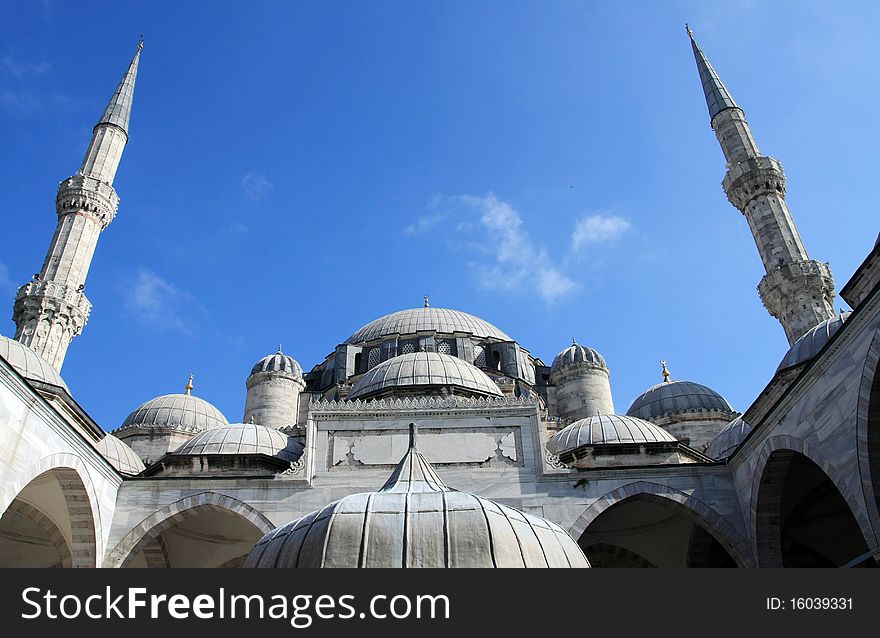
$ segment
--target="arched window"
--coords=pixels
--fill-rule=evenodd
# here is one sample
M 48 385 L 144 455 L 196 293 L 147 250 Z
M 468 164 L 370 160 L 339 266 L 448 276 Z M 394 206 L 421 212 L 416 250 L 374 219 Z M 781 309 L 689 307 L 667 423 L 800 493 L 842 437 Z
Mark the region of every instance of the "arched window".
M 381 361 L 380 349 L 377 347 L 370 350 L 368 354 L 368 369 L 371 369 L 377 366 Z

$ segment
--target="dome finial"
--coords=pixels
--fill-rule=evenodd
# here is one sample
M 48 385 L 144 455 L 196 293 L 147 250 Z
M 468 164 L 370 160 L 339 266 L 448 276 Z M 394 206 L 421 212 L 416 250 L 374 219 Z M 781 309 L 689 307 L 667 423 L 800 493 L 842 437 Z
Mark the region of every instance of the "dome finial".
M 137 46 L 138 52 L 142 51 L 142 50 L 144 46 L 144 38 L 142 34 L 139 37 L 138 44 Z
M 577 342 L 575 337 L 572 337 L 572 345 L 575 346 L 577 345 Z
M 185 394 L 187 395 L 191 395 L 191 392 L 194 387 L 193 384 L 193 380 L 194 376 L 193 373 L 190 373 L 188 382 L 186 386 L 185 387 Z
M 670 374 L 668 370 L 667 365 L 665 360 L 661 360 L 662 370 L 663 379 L 665 383 L 669 383 L 670 378 Z
M 417 447 L 418 426 L 414 422 L 409 424 L 409 449 L 414 451 Z
M 687 22 L 685 24 L 687 34 L 692 40 L 693 38 L 693 33 Z
M 424 296 L 424 307 L 426 308 L 430 307 L 430 303 L 429 296 L 430 295 L 426 294 Z
M 277 352 L 278 354 L 282 354 L 282 345 L 280 342 L 278 346 L 278 350 Z

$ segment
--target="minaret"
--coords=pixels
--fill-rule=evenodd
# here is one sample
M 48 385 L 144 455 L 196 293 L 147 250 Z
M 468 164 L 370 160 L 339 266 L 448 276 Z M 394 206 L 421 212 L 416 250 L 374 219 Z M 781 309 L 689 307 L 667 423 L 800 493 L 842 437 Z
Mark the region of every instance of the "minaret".
M 60 183 L 56 199 L 58 223 L 41 272 L 17 291 L 13 314 L 16 327 L 15 339 L 28 346 L 60 372 L 70 341 L 81 333 L 92 308 L 83 291 L 90 264 L 101 232 L 110 224 L 116 213 L 119 199 L 112 185 L 128 136 L 128 127 L 140 54 L 144 44 L 141 40 L 127 71 L 118 86 L 102 116 L 94 128 L 91 141 L 82 164 L 76 174 Z
M 771 315 L 781 321 L 790 345 L 815 325 L 833 316 L 834 281 L 828 265 L 809 258 L 785 200 L 786 182 L 781 163 L 776 159 L 761 155 L 744 115 L 697 44 L 689 27 L 688 32 L 708 107 L 711 123 L 727 160 L 728 170 L 722 183 L 728 199 L 747 219 L 766 271 L 758 287 L 761 300 Z

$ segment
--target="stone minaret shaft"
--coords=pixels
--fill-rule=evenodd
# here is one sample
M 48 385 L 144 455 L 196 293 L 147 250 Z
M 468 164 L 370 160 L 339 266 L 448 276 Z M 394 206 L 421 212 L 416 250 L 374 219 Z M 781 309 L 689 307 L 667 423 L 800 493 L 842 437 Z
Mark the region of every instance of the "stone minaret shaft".
M 728 170 L 722 183 L 728 199 L 747 219 L 766 271 L 758 287 L 761 300 L 771 315 L 781 321 L 790 345 L 815 325 L 833 316 L 834 281 L 828 265 L 809 258 L 785 200 L 786 182 L 781 163 L 776 159 L 761 155 L 744 115 L 699 47 L 688 29 L 713 128 L 727 160 Z
M 87 275 L 100 233 L 111 223 L 117 211 L 118 197 L 112 185 L 128 136 L 128 127 L 140 54 L 143 46 L 140 42 L 137 51 L 101 118 L 96 125 L 85 157 L 77 173 L 59 184 L 56 200 L 58 223 L 44 263 L 39 274 L 17 291 L 12 319 L 16 322 L 16 339 L 32 349 L 60 371 L 71 340 L 83 331 L 92 306 L 83 293 Z

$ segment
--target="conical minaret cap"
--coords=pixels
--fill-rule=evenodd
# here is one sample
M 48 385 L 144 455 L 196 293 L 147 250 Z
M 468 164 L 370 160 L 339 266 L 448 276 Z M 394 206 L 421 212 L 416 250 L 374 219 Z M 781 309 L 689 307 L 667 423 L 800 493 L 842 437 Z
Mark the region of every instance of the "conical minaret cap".
M 143 41 L 141 40 L 127 71 L 120 82 L 103 114 L 96 125 L 110 124 L 118 127 L 128 134 L 128 130 L 133 100 L 140 55 L 143 48 Z
M 729 92 L 695 40 L 691 29 L 686 25 L 688 35 L 690 39 L 695 59 L 711 120 L 721 111 L 730 108 L 739 108 Z

